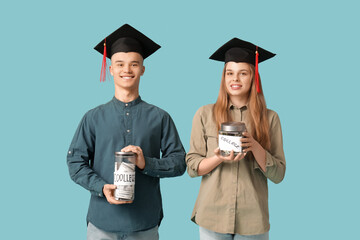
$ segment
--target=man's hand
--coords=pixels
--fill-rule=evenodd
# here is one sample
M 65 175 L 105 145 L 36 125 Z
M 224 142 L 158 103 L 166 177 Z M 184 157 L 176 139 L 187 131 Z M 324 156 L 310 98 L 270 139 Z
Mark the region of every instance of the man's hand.
M 121 204 L 132 203 L 132 201 L 120 201 L 115 199 L 114 194 L 114 190 L 116 189 L 116 185 L 110 184 L 105 184 L 103 188 L 103 192 L 107 200 L 110 204 Z
M 145 160 L 142 149 L 138 146 L 129 145 L 120 150 L 123 152 L 132 152 L 136 154 L 136 163 L 135 163 L 138 168 L 142 170 L 145 168 Z

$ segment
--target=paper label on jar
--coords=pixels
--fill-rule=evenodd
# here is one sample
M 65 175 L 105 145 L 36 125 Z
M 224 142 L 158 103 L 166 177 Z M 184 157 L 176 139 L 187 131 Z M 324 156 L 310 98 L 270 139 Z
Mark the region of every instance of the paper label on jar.
M 121 166 L 114 172 L 114 185 L 134 185 L 135 183 L 135 166 L 136 165 L 123 162 L 119 165 Z M 116 165 L 115 170 L 117 167 Z
M 117 188 L 114 193 L 115 197 L 115 199 L 120 200 L 118 199 L 127 200 L 132 200 L 134 196 L 135 178 L 135 165 L 133 164 L 126 163 L 122 162 L 121 164 L 120 162 L 120 167 L 117 169 L 119 162 L 115 164 L 115 166 L 116 171 L 114 173 L 114 183 L 117 187 Z
M 135 183 L 135 173 L 121 173 L 115 172 L 114 175 L 114 185 L 134 185 Z
M 233 136 L 223 135 L 219 134 L 219 146 L 220 150 L 226 151 L 230 151 L 232 150 L 235 152 L 242 152 L 242 149 L 240 139 L 243 137 L 237 136 Z

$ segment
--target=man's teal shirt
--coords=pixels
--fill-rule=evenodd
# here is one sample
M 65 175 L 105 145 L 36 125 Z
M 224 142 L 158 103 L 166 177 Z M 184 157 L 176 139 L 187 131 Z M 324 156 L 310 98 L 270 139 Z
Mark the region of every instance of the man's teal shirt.
M 87 112 L 81 121 L 72 140 L 67 156 L 67 162 L 71 178 L 77 183 L 91 192 L 91 196 L 87 219 L 89 221 L 102 230 L 113 232 L 134 232 L 149 229 L 160 224 L 163 217 L 162 202 L 159 182 L 159 178 L 179 176 L 183 174 L 186 168 L 185 159 L 185 152 L 174 123 L 169 114 L 160 108 L 142 101 L 140 97 L 130 103 L 123 103 L 114 97 L 110 102 L 99 106 Z M 144 170 L 136 169 L 135 183 L 135 198 L 132 204 L 113 205 L 109 204 L 103 194 L 102 189 L 105 184 L 113 184 L 115 153 L 129 145 L 139 146 L 143 151 L 146 164 Z

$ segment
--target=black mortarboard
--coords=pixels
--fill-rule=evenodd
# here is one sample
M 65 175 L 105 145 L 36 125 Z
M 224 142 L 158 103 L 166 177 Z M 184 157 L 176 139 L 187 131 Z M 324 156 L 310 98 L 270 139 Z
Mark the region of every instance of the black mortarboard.
M 103 54 L 103 59 L 101 71 L 100 81 L 105 81 L 106 73 L 106 58 L 112 59 L 111 58 L 112 55 L 118 52 L 136 52 L 140 54 L 145 59 L 159 49 L 161 46 L 157 44 L 149 38 L 128 24 L 125 24 L 119 28 L 108 36 L 97 45 L 94 49 Z
M 246 62 L 255 65 L 256 52 L 257 50 L 259 54 L 258 63 L 262 62 L 275 56 L 276 55 L 266 50 L 251 43 L 237 38 L 233 38 L 222 46 L 211 55 L 209 59 L 216 60 L 226 62 L 232 61 L 237 62 Z
M 119 28 L 115 31 L 109 35 L 97 45 L 94 49 L 104 55 L 104 44 L 106 41 L 107 53 L 107 57 L 110 58 L 114 53 L 121 52 L 138 52 L 145 59 L 159 49 L 161 46 L 157 44 L 149 38 L 128 24 L 125 24 Z
M 233 38 L 222 46 L 211 55 L 209 59 L 220 61 L 222 61 L 226 63 L 231 61 L 236 62 L 244 62 L 252 64 L 255 66 L 255 77 L 257 88 L 257 92 L 260 92 L 259 84 L 258 63 L 262 62 L 275 56 L 276 54 L 270 52 L 249 42 L 237 38 Z

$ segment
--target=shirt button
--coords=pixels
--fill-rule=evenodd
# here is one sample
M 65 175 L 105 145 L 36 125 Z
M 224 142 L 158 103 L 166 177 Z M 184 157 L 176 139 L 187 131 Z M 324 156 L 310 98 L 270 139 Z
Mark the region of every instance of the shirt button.
M 127 130 L 128 134 L 130 131 L 131 130 Z
M 127 117 L 129 114 L 130 113 L 126 113 Z
M 128 106 L 128 104 L 125 104 L 125 106 Z
M 71 151 L 69 151 L 68 154 L 71 154 Z

